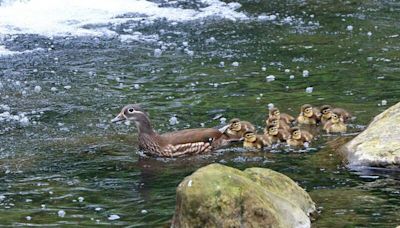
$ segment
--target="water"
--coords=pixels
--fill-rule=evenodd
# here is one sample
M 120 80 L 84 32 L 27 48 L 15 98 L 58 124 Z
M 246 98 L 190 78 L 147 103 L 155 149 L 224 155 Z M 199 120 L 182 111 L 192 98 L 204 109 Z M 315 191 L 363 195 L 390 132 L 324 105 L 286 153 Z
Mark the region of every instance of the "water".
M 126 103 L 141 103 L 149 112 L 156 129 L 162 132 L 191 127 L 213 127 L 233 117 L 250 120 L 261 129 L 268 106 L 272 105 L 296 116 L 303 103 L 337 105 L 352 111 L 357 117 L 351 128 L 352 134 L 361 131 L 375 115 L 399 101 L 400 89 L 398 82 L 400 4 L 395 1 L 243 1 L 226 4 L 218 0 L 187 1 L 112 1 L 50 1 L 46 0 L 4 1 L 0 3 L 0 112 L 4 116 L 0 120 L 0 223 L 7 226 L 96 225 L 165 226 L 174 214 L 175 189 L 180 181 L 199 167 L 216 162 L 242 169 L 255 166 L 271 168 L 290 176 L 309 192 L 322 212 L 314 227 L 393 227 L 400 224 L 398 213 L 400 209 L 399 170 L 346 168 L 339 157 L 326 143 L 336 138 L 324 135 L 309 150 L 289 152 L 279 148 L 263 152 L 247 152 L 240 149 L 228 149 L 209 155 L 188 158 L 170 159 L 138 158 L 134 126 L 130 125 L 113 125 L 109 122 Z M 268 75 L 275 75 L 275 81 L 266 82 Z M 172 117 L 179 121 L 169 124 Z M 305 88 L 312 88 L 312 93 L 307 93 Z

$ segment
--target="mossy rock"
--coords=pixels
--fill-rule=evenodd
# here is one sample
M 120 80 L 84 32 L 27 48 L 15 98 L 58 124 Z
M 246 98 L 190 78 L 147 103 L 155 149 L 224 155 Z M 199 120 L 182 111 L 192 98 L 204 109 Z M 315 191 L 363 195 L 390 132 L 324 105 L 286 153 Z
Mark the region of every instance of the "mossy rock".
M 243 171 L 218 164 L 212 164 L 205 167 L 201 168 L 191 175 L 185 178 L 179 185 L 177 189 L 177 202 L 176 209 L 172 224 L 172 227 L 310 227 L 311 223 L 308 215 L 315 211 L 315 205 L 309 195 L 292 180 L 284 175 L 268 169 L 258 168 L 250 168 Z
M 349 164 L 355 166 L 389 166 L 400 167 L 400 103 L 396 104 L 374 118 L 365 131 L 364 131 L 348 143 L 343 146 L 340 150 L 345 156 Z

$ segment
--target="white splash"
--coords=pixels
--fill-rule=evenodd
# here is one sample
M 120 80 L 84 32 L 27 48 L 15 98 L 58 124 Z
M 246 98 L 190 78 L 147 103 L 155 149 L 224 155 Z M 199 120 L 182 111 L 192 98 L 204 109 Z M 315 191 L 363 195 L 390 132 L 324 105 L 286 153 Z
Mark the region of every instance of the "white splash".
M 235 11 L 242 5 L 233 2 L 228 4 L 218 0 L 201 0 L 198 2 L 206 6 L 198 9 L 186 9 L 170 7 L 161 7 L 156 3 L 144 0 L 115 0 L 111 1 L 107 0 L 87 0 L 83 1 L 79 0 L 31 0 L 29 1 L 11 1 L 3 2 L 0 8 L 0 34 L 38 34 L 48 36 L 67 36 L 71 35 L 80 36 L 101 36 L 106 35 L 113 36 L 118 35 L 106 27 L 110 25 L 118 25 L 129 21 L 133 21 L 151 23 L 157 20 L 162 19 L 173 22 L 185 22 L 208 18 L 219 18 L 233 20 L 245 20 L 249 18 L 243 13 Z

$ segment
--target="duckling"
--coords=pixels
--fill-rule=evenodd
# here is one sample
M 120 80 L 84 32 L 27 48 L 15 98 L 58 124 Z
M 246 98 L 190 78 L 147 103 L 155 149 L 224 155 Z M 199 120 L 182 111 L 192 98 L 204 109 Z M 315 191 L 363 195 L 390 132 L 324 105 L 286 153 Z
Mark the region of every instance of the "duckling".
M 287 139 L 287 143 L 289 146 L 293 146 L 297 147 L 300 146 L 304 146 L 304 143 L 307 142 L 311 142 L 313 138 L 313 135 L 307 131 L 301 129 L 297 127 L 293 127 L 290 131 L 290 136 L 288 140 Z
M 331 133 L 345 133 L 347 130 L 347 126 L 344 122 L 343 118 L 339 116 L 341 115 L 340 114 L 335 112 L 332 112 L 330 120 L 324 124 L 323 128 L 328 134 Z
M 246 148 L 250 148 L 261 149 L 264 145 L 263 140 L 259 137 L 261 136 L 256 135 L 254 131 L 247 131 L 246 133 L 245 131 L 244 138 L 243 147 Z
M 250 122 L 246 121 L 241 121 L 241 120 L 237 118 L 233 118 L 235 119 L 230 120 L 229 127 L 226 133 L 230 138 L 241 138 L 243 137 L 245 132 L 249 131 L 253 131 L 257 130 L 255 128 Z
M 322 105 L 320 111 L 321 109 L 321 124 L 325 125 L 331 117 L 333 111 L 339 114 L 343 119 L 346 124 L 349 120 L 350 120 L 352 116 L 349 112 L 342 108 L 333 108 L 329 105 Z
M 290 129 L 289 125 L 285 124 L 287 123 L 281 119 L 279 119 L 275 117 L 270 117 L 266 120 L 266 124 L 267 126 L 269 125 L 273 125 L 278 127 L 278 129 L 288 130 L 287 131 Z
M 280 120 L 288 125 L 290 125 L 295 119 L 294 117 L 288 114 L 284 113 L 280 113 L 279 109 L 277 108 L 273 108 L 269 110 L 269 118 L 275 117 L 276 118 L 279 120 Z
M 317 109 L 313 108 L 314 107 L 308 104 L 306 104 L 301 107 L 301 111 L 297 119 L 298 124 L 311 125 L 315 125 L 318 123 L 319 119 L 319 113 Z
M 286 130 L 280 129 L 276 126 L 270 125 L 264 129 L 264 135 L 268 137 L 271 143 L 275 143 L 284 142 L 288 139 L 289 135 L 289 134 Z

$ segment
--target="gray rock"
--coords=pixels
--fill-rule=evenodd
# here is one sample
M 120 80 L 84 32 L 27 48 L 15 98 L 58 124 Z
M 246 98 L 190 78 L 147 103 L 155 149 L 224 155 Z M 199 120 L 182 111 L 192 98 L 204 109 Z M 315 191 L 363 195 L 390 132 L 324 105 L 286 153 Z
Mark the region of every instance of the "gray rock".
M 364 131 L 352 140 L 343 146 L 340 150 L 345 156 L 349 164 L 355 166 L 400 166 L 400 103 L 396 104 L 374 118 L 365 131 Z

